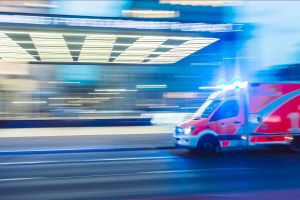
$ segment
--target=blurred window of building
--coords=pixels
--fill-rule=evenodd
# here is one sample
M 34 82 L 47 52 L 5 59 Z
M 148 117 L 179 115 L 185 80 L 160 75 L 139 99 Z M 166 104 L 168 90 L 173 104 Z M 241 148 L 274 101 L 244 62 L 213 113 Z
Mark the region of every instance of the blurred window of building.
M 215 7 L 220 6 L 230 6 L 241 5 L 242 1 L 238 0 L 231 1 L 229 0 L 160 0 L 160 3 L 163 4 L 172 4 L 177 5 L 194 6 L 211 6 Z
M 122 13 L 124 17 L 144 18 L 174 18 L 179 17 L 179 13 L 178 11 L 164 10 L 123 10 Z
M 29 65 L 27 64 L 17 63 L 1 61 L 0 64 L 0 75 L 28 75 L 29 73 Z
M 86 0 L 82 1 L 76 0 L 53 0 L 52 2 L 56 5 L 58 6 L 56 7 L 51 9 L 50 12 L 52 14 L 60 14 L 75 15 L 88 16 L 109 17 L 121 17 L 122 15 L 122 10 L 130 8 L 132 0 L 102 0 L 98 1 L 94 0 Z
M 30 13 L 48 13 L 48 10 L 51 8 L 55 8 L 57 5 L 48 0 L 1 0 L 0 3 L 0 12 L 11 12 Z

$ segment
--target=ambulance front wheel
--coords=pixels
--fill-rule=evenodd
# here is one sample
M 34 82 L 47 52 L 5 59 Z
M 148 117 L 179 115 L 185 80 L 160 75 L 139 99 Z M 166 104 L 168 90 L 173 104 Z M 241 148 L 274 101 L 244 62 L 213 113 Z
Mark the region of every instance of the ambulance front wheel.
M 300 137 L 298 136 L 299 137 L 294 137 L 293 141 L 291 145 L 291 149 L 295 152 L 296 152 L 300 153 Z
M 210 135 L 206 135 L 201 138 L 200 139 L 198 143 L 197 150 L 198 152 L 207 153 L 216 153 L 220 151 L 220 145 L 219 141 L 216 136 Z

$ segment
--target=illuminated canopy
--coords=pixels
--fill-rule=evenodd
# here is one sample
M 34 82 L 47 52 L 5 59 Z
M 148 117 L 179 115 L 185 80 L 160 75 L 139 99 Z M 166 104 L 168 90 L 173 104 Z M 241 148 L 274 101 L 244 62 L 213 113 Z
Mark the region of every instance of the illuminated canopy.
M 1 60 L 6 61 L 35 62 L 66 62 L 89 63 L 109 63 L 132 64 L 165 64 L 174 63 L 205 47 L 218 40 L 215 38 L 191 37 L 171 36 L 128 35 L 116 34 L 82 34 L 75 33 L 35 32 L 27 32 L 5 31 L 0 31 L 0 56 Z

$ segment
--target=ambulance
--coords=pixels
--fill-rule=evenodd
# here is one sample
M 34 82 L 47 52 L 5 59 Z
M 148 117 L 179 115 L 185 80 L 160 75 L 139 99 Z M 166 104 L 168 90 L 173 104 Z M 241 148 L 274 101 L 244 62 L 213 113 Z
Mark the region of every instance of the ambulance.
M 217 91 L 213 92 L 192 117 L 176 126 L 173 135 L 174 142 L 177 147 L 181 147 L 200 152 L 217 152 L 226 149 L 245 147 L 255 147 L 265 145 L 273 146 L 288 145 L 293 149 L 299 151 L 300 147 L 300 83 L 287 82 L 285 83 L 257 83 L 239 82 L 234 84 L 217 87 Z

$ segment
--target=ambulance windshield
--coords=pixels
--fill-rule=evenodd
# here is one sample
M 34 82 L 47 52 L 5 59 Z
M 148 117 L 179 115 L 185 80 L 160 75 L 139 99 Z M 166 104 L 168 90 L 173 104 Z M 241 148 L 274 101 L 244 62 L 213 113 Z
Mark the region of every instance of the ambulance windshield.
M 208 118 L 210 115 L 220 103 L 222 101 L 220 100 L 214 100 L 210 99 L 206 101 L 204 102 L 206 103 L 202 104 L 202 105 L 192 117 L 192 119 L 199 120 L 197 119 L 204 118 Z

